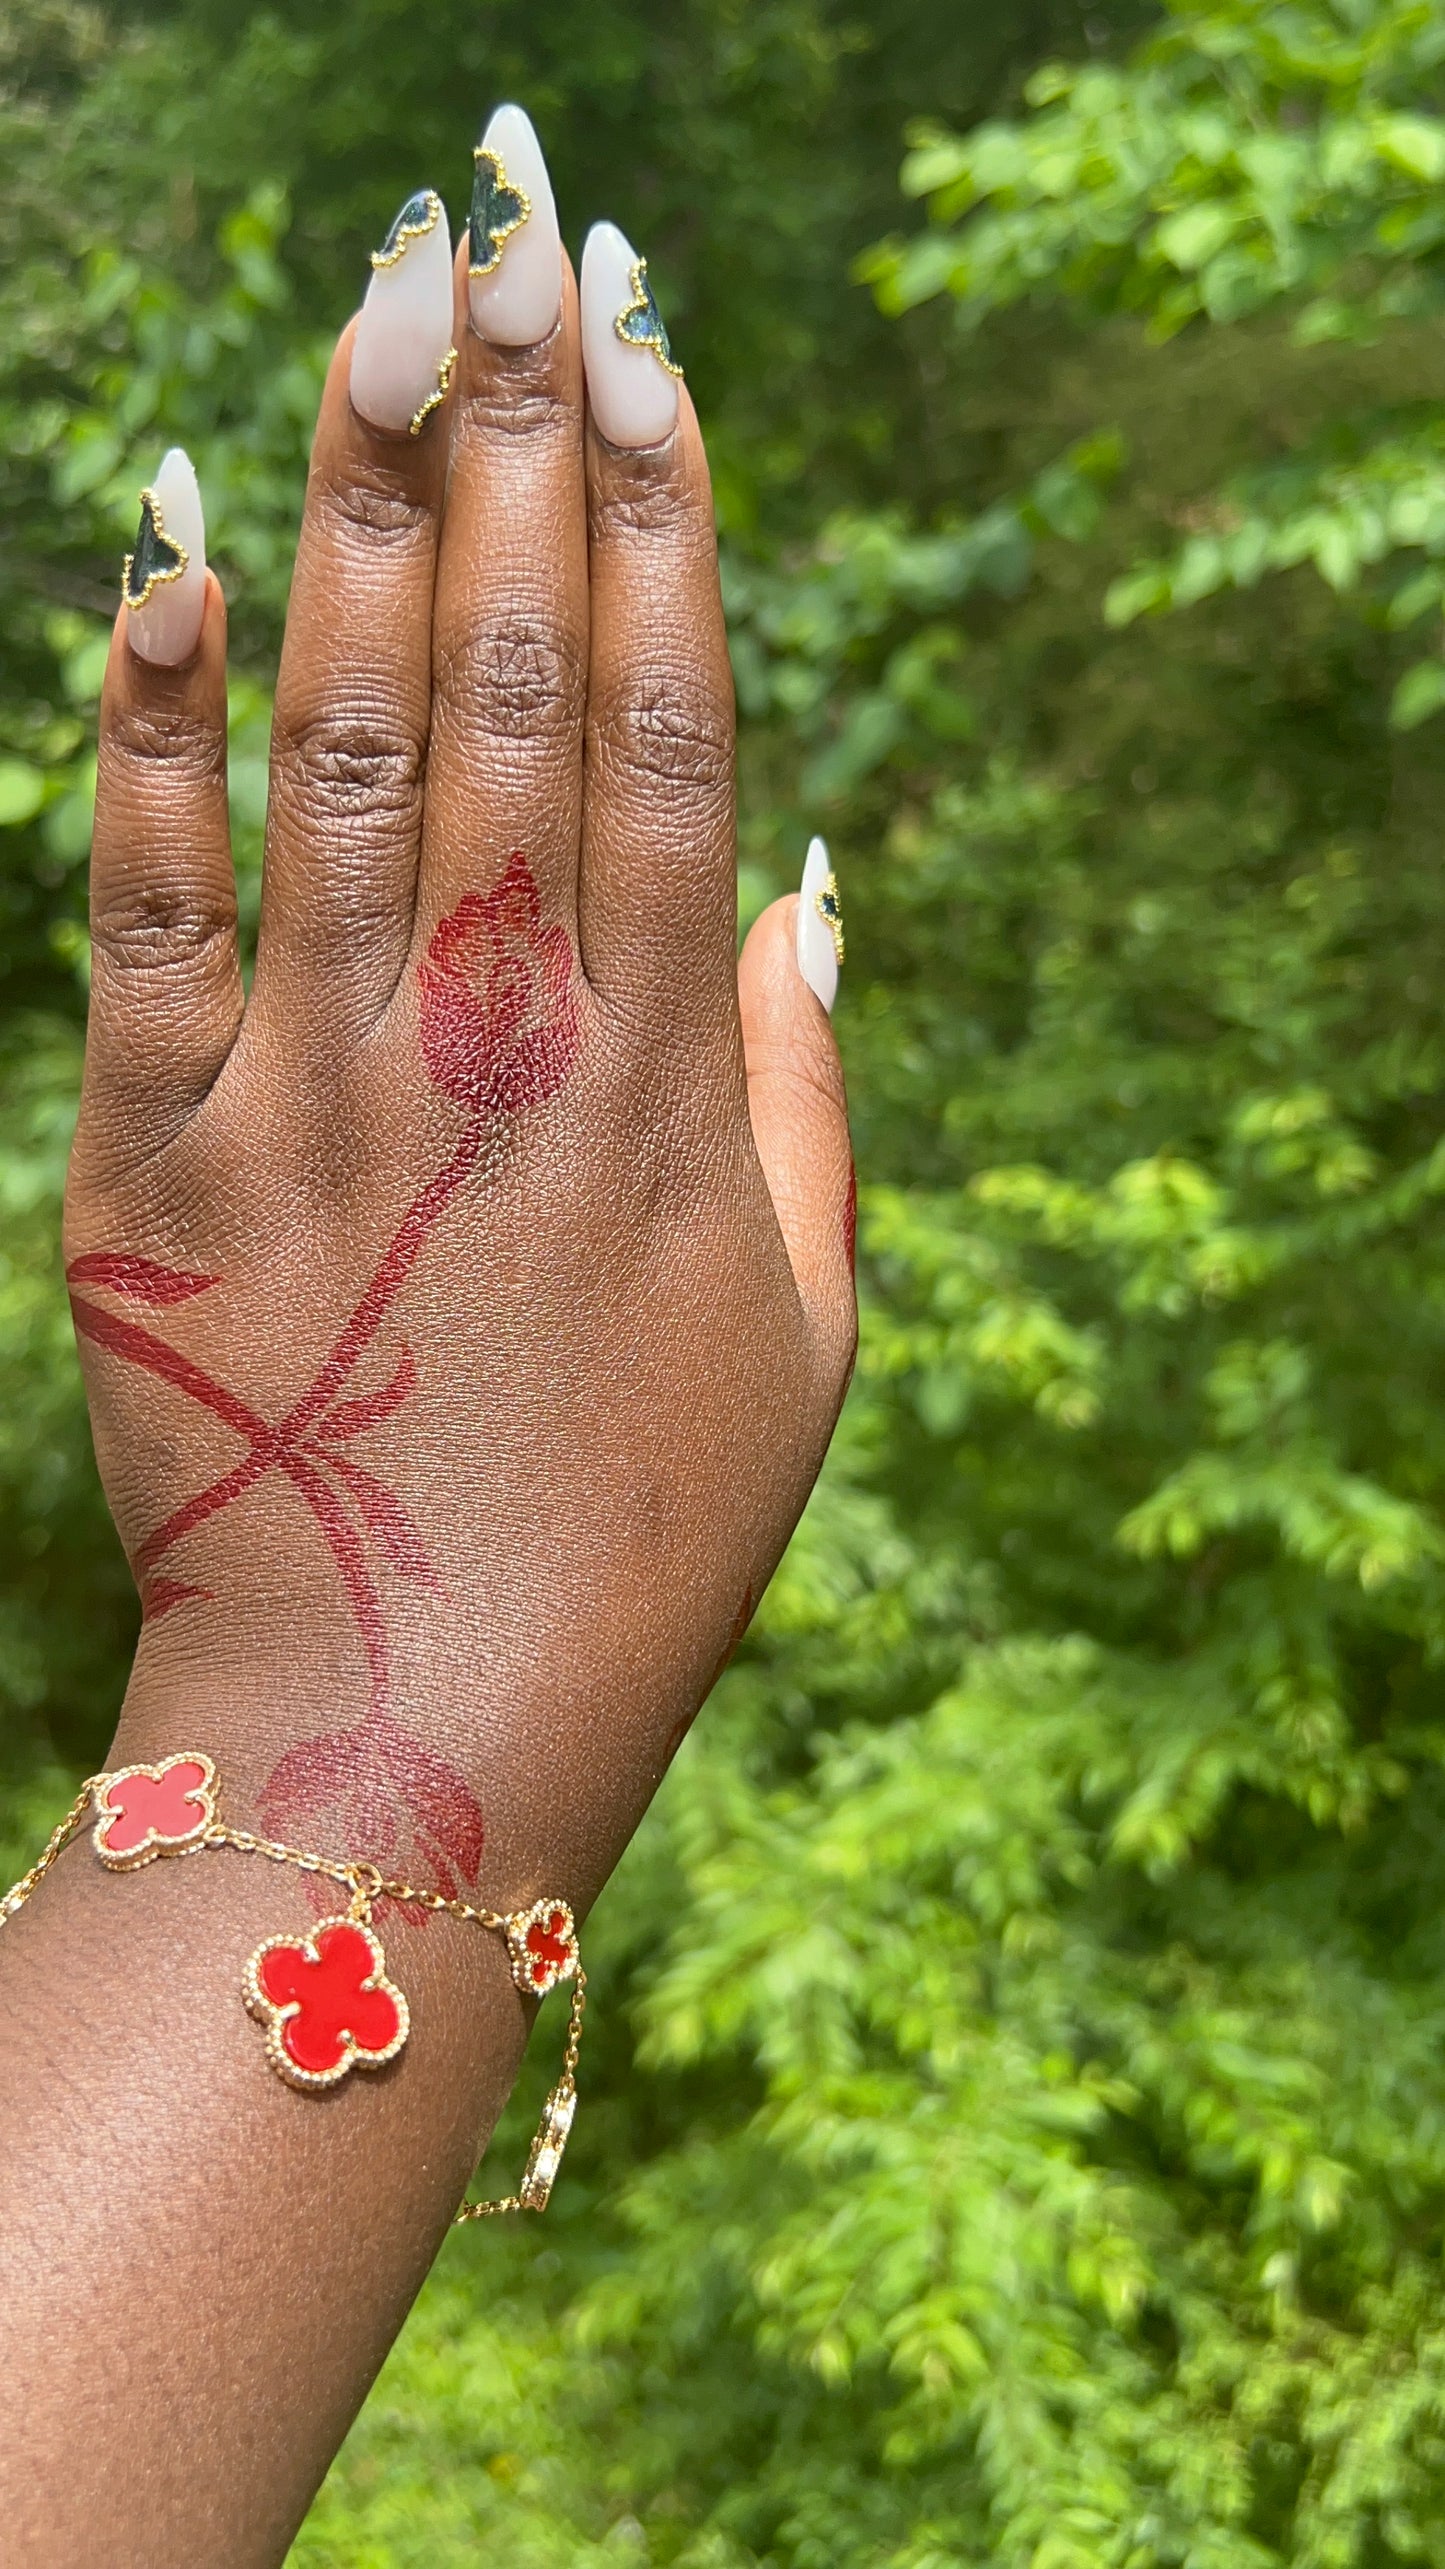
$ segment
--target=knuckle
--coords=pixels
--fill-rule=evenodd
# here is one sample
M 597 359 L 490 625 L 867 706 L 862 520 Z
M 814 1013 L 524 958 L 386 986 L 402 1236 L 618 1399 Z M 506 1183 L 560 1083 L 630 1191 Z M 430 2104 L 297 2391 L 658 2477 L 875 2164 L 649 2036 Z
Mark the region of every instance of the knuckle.
M 322 480 L 313 495 L 313 505 L 324 527 L 344 540 L 360 537 L 366 542 L 429 541 L 433 513 L 427 501 L 408 489 L 400 479 L 382 467 L 369 467 L 359 460 L 342 476 Z
M 102 762 L 166 771 L 169 779 L 213 783 L 225 773 L 225 742 L 220 728 L 184 704 L 144 703 L 132 700 L 117 703 L 108 710 L 101 746 Z
M 91 942 L 98 957 L 118 973 L 162 972 L 203 962 L 235 933 L 234 904 L 209 897 L 196 886 L 139 873 L 131 878 L 114 875 L 92 889 Z
M 277 792 L 289 818 L 300 827 L 372 835 L 419 829 L 424 791 L 425 745 L 402 728 L 367 713 L 326 711 L 277 731 L 273 764 Z
M 553 738 L 581 728 L 584 685 L 583 653 L 578 638 L 538 617 L 513 613 L 480 617 L 441 646 L 434 674 L 434 689 L 439 704 L 469 730 L 509 743 Z
M 654 785 L 665 791 L 711 796 L 732 790 L 734 744 L 732 708 L 721 695 L 693 676 L 651 679 L 640 687 L 602 700 L 594 716 L 593 752 L 635 782 Z
M 527 380 L 522 366 L 502 379 L 465 384 L 455 399 L 454 439 L 543 438 L 565 433 L 569 441 L 577 435 L 578 421 L 577 405 L 553 384 Z M 497 348 L 487 352 L 493 364 L 508 353 Z M 516 352 L 524 360 L 532 357 L 532 351 Z M 544 342 L 544 360 L 550 354 Z
M 691 537 L 710 546 L 713 540 L 711 517 L 704 519 L 696 491 L 672 469 L 668 450 L 664 449 L 661 470 L 657 451 L 639 450 L 635 455 L 612 454 L 606 478 L 593 488 L 590 501 L 591 534 L 598 545 L 640 537 L 673 539 Z

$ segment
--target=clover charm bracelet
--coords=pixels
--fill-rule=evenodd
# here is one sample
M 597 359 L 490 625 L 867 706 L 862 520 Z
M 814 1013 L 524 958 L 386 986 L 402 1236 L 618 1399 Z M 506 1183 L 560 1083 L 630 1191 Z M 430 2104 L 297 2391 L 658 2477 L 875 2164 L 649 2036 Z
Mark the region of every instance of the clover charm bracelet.
M 563 1981 L 572 1985 L 564 2072 L 547 2100 L 518 2193 L 460 2206 L 457 2222 L 513 2210 L 544 2210 L 575 2113 L 577 2068 L 586 1990 L 573 1911 L 563 1899 L 544 1897 L 510 1916 L 385 1876 L 373 1863 L 325 1856 L 230 1826 L 218 1816 L 219 1779 L 214 1762 L 201 1752 L 180 1752 L 151 1765 L 135 1764 L 88 1778 L 35 1864 L 0 1901 L 0 1927 L 18 1911 L 89 1818 L 94 1852 L 106 1870 L 130 1873 L 160 1858 L 229 1847 L 336 1882 L 348 1895 L 346 1909 L 320 1919 L 308 1934 L 276 1934 L 258 1946 L 245 1963 L 240 1990 L 247 2011 L 264 2027 L 267 2061 L 285 2082 L 302 2093 L 325 2092 L 358 2068 L 377 2070 L 396 2058 L 407 2042 L 412 2017 L 405 1993 L 390 1977 L 371 1913 L 381 1899 L 447 1914 L 505 1938 L 513 1981 L 521 1993 L 540 2000 Z

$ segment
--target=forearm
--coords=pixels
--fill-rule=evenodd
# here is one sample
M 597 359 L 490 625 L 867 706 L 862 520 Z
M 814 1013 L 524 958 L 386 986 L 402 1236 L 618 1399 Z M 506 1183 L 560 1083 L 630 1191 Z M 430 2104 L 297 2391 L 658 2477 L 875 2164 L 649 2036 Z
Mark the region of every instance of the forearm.
M 82 1836 L 3 1931 L 7 2040 L 0 2052 L 0 2160 L 7 2173 L 0 2279 L 8 2360 L 0 2371 L 0 2520 L 17 2556 L 63 2564 L 93 2560 L 100 2535 L 117 2564 L 213 2563 L 232 2569 L 278 2561 L 416 2293 L 514 2079 L 532 2011 L 514 1986 L 504 1939 L 441 1914 L 419 1924 L 391 1907 L 379 1915 L 389 1974 L 404 1988 L 412 2016 L 405 2050 L 385 2068 L 311 2095 L 276 2077 L 241 1996 L 245 1960 L 268 1935 L 310 1933 L 318 1916 L 307 1875 L 227 1848 L 107 1873 Z M 225 1818 L 256 1827 L 267 1751 L 223 1750 L 235 1712 L 189 1688 L 184 1699 L 134 1689 L 111 1763 L 198 1747 L 216 1751 Z M 508 1911 L 546 1890 L 576 1891 L 559 1850 L 545 1880 L 518 1873 L 500 1836 L 484 1853 L 475 1899 Z M 565 1992 L 552 1998 L 540 2039 L 565 2043 Z M 320 1852 L 362 1859 L 370 1849 L 331 1843 Z

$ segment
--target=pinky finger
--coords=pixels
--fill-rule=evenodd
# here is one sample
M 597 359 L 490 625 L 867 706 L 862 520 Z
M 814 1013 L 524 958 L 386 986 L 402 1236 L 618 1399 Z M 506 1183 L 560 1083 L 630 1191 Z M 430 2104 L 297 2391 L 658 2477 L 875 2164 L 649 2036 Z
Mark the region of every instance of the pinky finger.
M 199 498 L 188 461 L 173 449 L 145 502 L 103 686 L 90 888 L 92 983 L 85 1087 L 93 1140 L 95 1109 L 107 1117 L 106 1157 L 162 1147 L 209 1089 L 234 1041 L 243 1003 L 226 789 L 226 615 L 219 584 L 205 568 Z

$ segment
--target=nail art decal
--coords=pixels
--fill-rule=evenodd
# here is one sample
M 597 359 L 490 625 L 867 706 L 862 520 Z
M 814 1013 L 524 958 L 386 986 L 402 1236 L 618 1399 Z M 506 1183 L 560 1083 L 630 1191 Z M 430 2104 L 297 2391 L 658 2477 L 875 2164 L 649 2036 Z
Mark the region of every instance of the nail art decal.
M 134 550 L 125 557 L 122 584 L 128 640 L 137 656 L 155 666 L 179 666 L 195 651 L 204 618 L 207 575 L 204 516 L 195 471 L 183 448 L 169 448 L 153 478 L 141 494 L 139 523 Z
M 418 435 L 446 396 L 456 356 L 452 344 L 453 288 L 450 239 L 444 206 L 435 190 L 425 188 L 407 199 L 371 260 L 371 274 L 353 345 L 349 388 L 354 407 L 374 428 Z
M 412 194 L 395 218 L 380 249 L 372 253 L 371 263 L 374 270 L 385 270 L 399 264 L 411 242 L 427 236 L 435 230 L 444 213 L 442 201 L 434 190 L 428 189 Z
M 796 936 L 796 957 L 800 974 L 829 1013 L 836 997 L 840 966 L 845 955 L 840 895 L 824 841 L 815 835 L 808 848 L 800 889 Z
M 615 328 L 618 338 L 628 345 L 652 350 L 669 373 L 680 380 L 683 370 L 672 358 L 668 334 L 647 277 L 647 261 L 639 257 L 632 262 L 630 273 L 631 302 L 616 316 Z
M 485 342 L 504 347 L 534 346 L 549 337 L 560 316 L 562 285 L 561 243 L 553 192 L 541 144 L 523 108 L 507 102 L 493 111 L 475 149 L 469 245 L 469 310 L 472 327 Z
M 443 403 L 449 390 L 458 354 L 455 345 L 450 345 L 438 365 L 436 389 L 418 406 L 409 423 L 409 432 L 413 437 L 420 433 L 427 420 Z
M 134 552 L 126 555 L 123 568 L 123 592 L 125 604 L 134 611 L 145 607 L 160 584 L 180 579 L 190 559 L 184 546 L 174 543 L 166 534 L 161 506 L 154 489 L 148 487 L 140 494 L 140 517 Z
M 604 221 L 593 226 L 584 245 L 580 286 L 583 351 L 590 413 L 601 436 L 616 447 L 634 450 L 661 444 L 675 431 L 679 411 L 681 370 L 672 357 L 667 333 L 648 281 L 646 263 L 616 225 Z
M 509 183 L 500 153 L 480 143 L 474 151 L 474 181 L 469 223 L 469 274 L 473 279 L 488 276 L 499 267 L 508 240 L 527 222 L 532 212 L 531 199 L 524 190 Z

